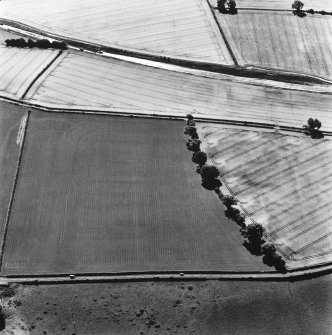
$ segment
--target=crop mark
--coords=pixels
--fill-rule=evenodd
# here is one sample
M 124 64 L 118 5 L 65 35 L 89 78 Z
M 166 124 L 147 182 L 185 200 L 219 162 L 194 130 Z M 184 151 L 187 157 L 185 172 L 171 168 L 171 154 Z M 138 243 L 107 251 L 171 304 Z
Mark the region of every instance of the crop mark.
M 329 216 L 329 217 L 323 220 L 308 228 L 298 233 L 290 238 L 286 239 L 289 241 L 291 241 L 306 233 L 323 224 L 330 220 L 332 217 L 332 216 Z
M 291 196 L 300 192 L 311 186 L 316 184 L 332 176 L 332 173 L 328 174 L 330 175 L 325 176 L 318 180 L 307 184 L 301 188 L 295 190 L 291 192 L 284 196 L 283 195 L 284 200 L 286 198 L 292 197 Z M 280 198 L 278 198 L 278 199 L 272 202 L 271 202 L 264 206 L 250 213 L 250 215 L 252 215 L 256 214 L 264 209 L 265 209 L 275 204 Z M 320 194 L 321 193 L 317 193 L 316 196 L 319 196 Z M 331 182 L 331 181 L 327 183 L 330 184 Z
M 21 147 L 22 145 L 23 140 L 26 126 L 26 124 L 28 116 L 26 113 L 22 118 L 20 124 L 18 132 L 16 139 L 16 144 Z
M 332 235 L 332 232 L 330 232 L 321 237 L 308 244 L 301 248 L 297 250 L 296 249 L 296 253 L 299 253 L 312 246 L 313 245 L 318 243 Z
M 302 215 L 303 216 L 298 217 L 290 222 L 270 232 L 269 231 L 269 236 L 273 236 L 274 235 L 285 228 L 286 228 L 292 225 L 302 219 L 312 215 L 321 210 L 331 205 L 332 204 L 328 202 L 328 203 L 321 205 L 323 206 L 318 207 L 313 210 Z M 297 204 L 294 206 L 292 207 L 296 207 L 301 204 L 307 202 L 307 201 L 315 198 L 317 196 L 315 195 L 311 197 L 306 199 L 306 200 L 299 204 Z M 322 193 L 320 194 L 328 192 L 331 188 L 319 193 Z M 290 208 L 288 208 L 288 209 L 281 212 L 288 212 Z M 277 219 L 278 215 L 276 215 L 272 217 Z
M 24 130 L 22 137 L 22 140 L 18 159 L 17 164 L 16 172 L 13 184 L 13 188 L 11 194 L 9 205 L 7 211 L 3 236 L 1 244 L 0 261 L 0 272 L 1 272 L 3 260 L 4 251 L 8 228 L 11 212 L 17 184 L 21 162 L 22 157 L 24 148 L 25 140 L 28 127 L 28 124 L 31 111 L 29 109 L 26 115 L 26 118 Z
M 283 186 L 291 183 L 294 181 L 298 180 L 298 178 L 306 176 L 318 169 L 322 168 L 332 163 L 332 161 L 330 161 L 318 166 L 316 166 L 308 171 L 297 176 L 293 178 L 287 180 L 282 183 L 279 184 L 274 187 L 270 188 L 269 189 L 268 191 L 260 193 L 257 195 L 253 196 L 253 199 L 257 199 Z
M 290 165 L 286 168 L 273 174 L 268 176 L 262 180 L 254 182 L 249 186 L 235 193 L 237 195 L 254 187 L 256 187 L 265 182 L 291 169 L 294 169 L 295 165 L 297 167 L 313 160 L 319 157 L 324 154 L 330 152 L 330 148 L 319 153 L 318 154 L 307 159 L 301 162 L 296 162 L 296 164 L 294 165 Z M 294 155 L 288 155 L 267 165 L 262 168 L 260 168 L 248 174 L 247 175 L 247 176 L 252 175 L 266 168 L 271 166 L 276 165 L 276 163 L 281 161 L 285 159 L 287 157 L 291 157 Z M 239 186 L 243 185 L 247 183 L 247 179 L 243 183 L 239 184 Z M 310 147 L 295 153 L 298 153 L 308 149 L 312 147 Z

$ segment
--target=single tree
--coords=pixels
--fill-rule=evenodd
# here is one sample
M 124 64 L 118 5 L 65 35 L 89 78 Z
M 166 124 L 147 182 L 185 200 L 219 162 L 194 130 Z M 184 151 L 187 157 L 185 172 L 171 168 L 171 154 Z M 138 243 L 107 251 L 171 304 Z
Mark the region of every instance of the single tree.
M 203 165 L 201 169 L 201 176 L 203 180 L 212 180 L 218 177 L 220 174 L 219 170 L 214 166 L 212 165 Z
M 36 47 L 36 43 L 31 39 L 29 37 L 27 44 L 29 48 L 33 48 Z
M 269 242 L 264 243 L 261 247 L 262 253 L 265 255 L 270 255 L 274 254 L 276 250 L 275 246 L 271 243 Z
M 198 136 L 196 127 L 192 126 L 187 126 L 185 129 L 184 134 L 188 135 L 193 139 L 198 139 Z
M 318 129 L 320 129 L 322 125 L 320 121 L 317 119 L 309 118 L 306 125 L 303 125 L 304 133 L 307 135 L 312 135 L 310 136 L 314 139 L 316 139 L 324 137 L 323 133 Z
M 220 13 L 225 13 L 227 12 L 226 7 L 227 0 L 218 0 L 217 3 L 217 8 Z
M 253 224 L 249 224 L 246 229 L 245 235 L 250 243 L 256 245 L 262 245 L 264 242 L 263 235 L 264 229 L 260 224 L 256 223 L 251 223 Z
M 239 202 L 237 200 L 234 196 L 228 195 L 227 195 L 223 197 L 222 201 L 223 203 L 227 208 L 233 205 L 235 205 Z
M 233 15 L 233 14 L 237 14 L 237 11 L 236 4 L 235 0 L 229 0 L 228 3 L 229 13 Z
M 304 3 L 300 1 L 296 0 L 297 1 L 294 1 L 292 5 L 292 9 L 294 9 L 296 11 L 301 11 L 304 5 Z
M 188 149 L 188 150 L 196 152 L 196 151 L 200 151 L 200 147 L 201 141 L 198 139 L 189 139 L 186 144 L 186 145 Z
M 193 153 L 192 160 L 195 164 L 197 164 L 201 167 L 205 164 L 207 160 L 207 156 L 205 152 L 199 151 Z

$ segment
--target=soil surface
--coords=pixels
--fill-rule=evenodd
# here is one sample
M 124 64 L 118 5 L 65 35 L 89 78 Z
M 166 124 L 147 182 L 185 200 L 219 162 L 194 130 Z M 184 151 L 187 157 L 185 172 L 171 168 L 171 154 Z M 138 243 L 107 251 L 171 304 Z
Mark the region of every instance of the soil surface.
M 332 326 L 332 275 L 299 282 L 258 282 L 240 281 L 158 282 L 56 285 L 42 286 L 17 286 L 13 297 L 4 298 L 7 327 L 5 334 L 99 334 L 129 335 L 134 334 L 197 334 L 203 335 L 272 334 L 278 335 L 289 334 L 308 334 L 323 335 L 331 334 Z

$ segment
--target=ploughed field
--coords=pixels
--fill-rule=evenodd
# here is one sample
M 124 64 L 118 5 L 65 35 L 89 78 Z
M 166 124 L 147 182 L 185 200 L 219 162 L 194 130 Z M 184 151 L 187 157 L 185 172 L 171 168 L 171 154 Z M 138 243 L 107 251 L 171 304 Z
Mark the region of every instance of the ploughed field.
M 310 92 L 300 91 L 304 87 L 293 86 L 299 90 L 266 87 L 272 83 L 264 82 L 259 83 L 264 86 L 252 85 L 250 80 L 245 83 L 229 76 L 216 75 L 212 78 L 203 73 L 194 75 L 176 71 L 171 71 L 115 59 L 95 56 L 84 56 L 73 53 L 68 53 L 55 68 L 46 72 L 36 83 L 25 97 L 29 102 L 47 105 L 53 107 L 74 108 L 83 107 L 104 108 L 116 111 L 131 113 L 135 112 L 155 114 L 170 114 L 183 116 L 187 113 L 200 114 L 213 118 L 284 125 L 288 126 L 299 127 L 310 117 L 317 117 L 323 124 L 326 131 L 332 131 L 332 123 L 330 119 L 331 101 L 330 95 Z
M 240 65 L 252 65 L 260 67 L 292 71 L 314 75 L 331 79 L 332 77 L 332 16 L 314 15 L 309 14 L 304 18 L 295 17 L 292 12 L 240 10 L 237 15 L 222 15 L 216 9 L 216 16 L 223 30 L 232 50 Z
M 286 0 L 254 0 L 256 1 L 250 0 L 237 0 L 237 8 L 265 9 L 284 10 L 291 10 L 291 6 L 294 1 Z M 303 0 L 304 5 L 303 9 L 306 10 L 311 9 L 311 8 L 318 11 L 323 10 L 328 11 L 332 11 L 332 4 L 331 0 Z M 213 6 L 217 6 L 217 0 L 208 0 Z
M 191 153 L 186 150 L 186 139 L 183 134 L 184 122 L 164 120 L 121 118 L 93 115 L 51 114 L 33 111 L 29 119 L 11 213 L 1 272 L 6 274 L 79 273 L 163 270 L 210 270 L 243 271 L 268 270 L 258 257 L 250 255 L 242 245 L 242 238 L 236 226 L 224 216 L 224 209 L 214 193 L 206 190 L 200 184 L 200 179 L 191 160 Z
M 331 226 L 332 218 L 331 212 L 332 206 L 332 141 L 327 139 L 315 140 L 306 137 L 288 136 L 272 133 L 263 133 L 238 129 L 226 129 L 219 125 L 207 124 L 201 124 L 199 128 L 200 136 L 203 142 L 203 150 L 207 152 L 209 157 L 221 172 L 222 178 L 227 184 L 232 193 L 240 202 L 242 208 L 251 221 L 262 224 L 265 228 L 267 237 L 271 240 L 288 260 L 287 264 L 290 268 L 332 261 L 332 230 Z
M 53 50 L 45 50 L 24 48 L 24 49 L 0 46 L 0 87 L 1 95 L 12 98 L 21 98 L 35 77 L 55 58 L 59 51 Z
M 2 0 L 0 4 L 0 11 L 2 8 L 2 17 L 19 21 L 40 29 L 68 37 L 79 39 L 99 44 L 135 50 L 148 53 L 154 53 L 159 55 L 193 59 L 201 61 L 220 63 L 228 65 L 233 65 L 232 59 L 222 38 L 206 1 L 198 0 L 185 1 L 177 0 L 146 0 L 135 2 L 128 0 L 100 0 L 96 1 L 84 0 L 60 0 L 56 2 L 49 0 Z

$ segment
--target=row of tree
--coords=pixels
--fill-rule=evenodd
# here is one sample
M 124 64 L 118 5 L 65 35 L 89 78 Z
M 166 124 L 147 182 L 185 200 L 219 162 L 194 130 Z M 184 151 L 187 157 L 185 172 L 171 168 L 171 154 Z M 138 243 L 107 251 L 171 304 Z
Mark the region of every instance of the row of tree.
M 306 13 L 314 14 L 331 15 L 332 15 L 332 12 L 327 12 L 323 10 L 321 11 L 316 11 L 312 9 L 311 9 L 304 11 L 303 12 L 304 3 L 301 1 L 297 0 L 292 3 L 293 14 L 300 17 L 305 17 L 306 15 Z
M 259 255 L 263 255 L 263 262 L 269 266 L 274 266 L 279 271 L 283 273 L 287 272 L 284 261 L 281 256 L 277 254 L 275 246 L 271 243 L 264 240 L 264 229 L 260 224 L 254 223 L 246 225 L 245 220 L 245 216 L 239 209 L 233 206 L 238 205 L 238 201 L 233 195 L 225 195 L 219 190 L 223 183 L 219 180 L 220 172 L 215 166 L 206 164 L 207 162 L 207 157 L 206 153 L 200 150 L 201 141 L 199 139 L 193 116 L 189 113 L 187 116 L 187 124 L 184 133 L 190 137 L 186 144 L 189 151 L 193 151 L 192 161 L 197 165 L 196 171 L 201 174 L 202 182 L 202 186 L 209 190 L 214 190 L 226 208 L 225 213 L 226 217 L 236 222 L 240 226 L 240 230 L 245 239 L 243 244 L 252 254 Z
M 13 47 L 24 48 L 26 47 L 31 48 L 35 48 L 46 49 L 51 48 L 63 50 L 67 49 L 67 45 L 65 42 L 59 41 L 53 41 L 51 42 L 47 39 L 42 39 L 34 41 L 35 40 L 29 39 L 27 41 L 23 38 L 18 38 L 20 39 L 7 39 L 5 40 L 6 46 Z
M 233 15 L 238 13 L 235 0 L 218 0 L 217 3 L 217 8 L 220 13 L 225 14 L 229 14 Z

